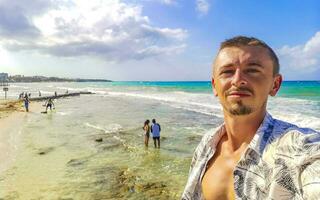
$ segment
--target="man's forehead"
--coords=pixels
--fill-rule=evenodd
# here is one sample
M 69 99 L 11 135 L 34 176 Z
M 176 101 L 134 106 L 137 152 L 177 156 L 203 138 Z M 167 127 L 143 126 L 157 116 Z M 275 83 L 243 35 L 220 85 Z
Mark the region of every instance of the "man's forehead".
M 238 60 L 243 61 L 259 59 L 264 58 L 269 58 L 271 61 L 271 58 L 268 53 L 268 50 L 262 47 L 256 46 L 244 46 L 240 47 L 228 47 L 221 49 L 216 58 L 216 60 L 221 61 L 225 61 Z

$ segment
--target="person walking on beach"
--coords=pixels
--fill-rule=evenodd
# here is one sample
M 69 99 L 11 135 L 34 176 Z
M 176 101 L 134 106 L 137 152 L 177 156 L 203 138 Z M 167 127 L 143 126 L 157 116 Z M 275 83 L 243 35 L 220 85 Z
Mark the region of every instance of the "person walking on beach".
M 29 113 L 29 102 L 30 104 L 29 98 L 27 94 L 28 93 L 26 93 L 23 99 L 25 108 L 27 113 L 28 111 Z
M 224 123 L 215 129 L 204 135 L 194 154 L 192 161 L 188 179 L 182 196 L 182 200 L 200 200 L 205 199 L 209 200 L 222 199 L 271 199 L 282 200 L 301 199 L 320 199 L 320 133 L 314 130 L 306 128 L 301 128 L 293 124 L 275 119 L 266 111 L 268 96 L 275 96 L 280 88 L 282 81 L 282 77 L 279 73 L 279 63 L 277 55 L 265 42 L 253 37 L 237 36 L 222 42 L 213 63 L 212 86 L 214 95 L 218 97 L 223 109 Z
M 154 119 L 152 119 L 152 123 L 153 123 L 151 126 L 151 131 L 153 138 L 154 143 L 154 147 L 157 148 L 157 147 L 160 148 L 160 136 L 161 128 L 160 124 L 156 123 L 156 120 Z
M 148 120 L 147 119 L 144 123 L 143 129 L 144 131 L 144 141 L 145 147 L 148 147 L 149 140 L 150 134 L 150 124 L 149 126 L 150 121 Z
M 55 109 L 54 104 L 52 98 L 49 98 L 45 105 L 46 105 L 46 111 L 44 112 L 47 112 L 47 110 L 49 107 L 51 112 L 52 110 L 52 106 L 54 110 Z
M 19 99 L 23 99 L 24 97 L 24 92 L 23 92 L 19 94 Z

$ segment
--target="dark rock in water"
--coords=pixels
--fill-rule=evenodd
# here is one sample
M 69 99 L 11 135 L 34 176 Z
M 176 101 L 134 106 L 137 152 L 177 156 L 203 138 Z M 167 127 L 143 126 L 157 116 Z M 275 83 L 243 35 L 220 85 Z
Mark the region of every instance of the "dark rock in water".
M 84 162 L 84 161 L 76 159 L 71 159 L 67 164 L 71 166 L 78 166 L 83 164 Z
M 164 136 L 161 136 L 160 139 L 162 141 L 169 139 L 168 138 Z
M 159 199 L 163 200 L 172 199 L 170 195 L 169 196 L 170 190 L 170 189 L 165 183 L 160 181 L 154 182 L 149 182 L 143 181 L 139 175 L 135 174 L 135 172 L 127 169 L 125 170 L 121 170 L 118 174 L 118 176 L 117 181 L 118 179 L 117 189 L 121 195 L 122 194 L 129 195 L 134 193 L 139 196 L 144 198 L 141 199 Z
M 189 136 L 188 139 L 189 142 L 197 142 L 198 143 L 201 139 L 203 137 L 196 135 L 191 135 L 193 136 Z
M 115 143 L 117 144 L 108 144 L 102 147 L 102 149 L 103 151 L 113 149 L 121 146 L 123 144 L 119 143 Z
M 147 200 L 151 199 L 164 200 L 178 199 L 179 197 L 173 192 L 171 187 L 164 181 L 150 179 L 146 180 L 144 176 L 144 171 L 141 172 L 135 168 L 131 168 L 127 166 L 114 166 L 107 162 L 103 165 L 95 166 L 89 169 L 88 166 L 81 168 L 80 166 L 76 171 L 72 169 L 71 177 L 76 179 L 84 174 L 86 175 L 83 180 L 79 182 L 71 182 L 66 185 L 70 185 L 70 189 L 65 189 L 64 195 L 69 196 L 68 194 L 74 192 L 74 188 L 76 188 L 80 191 L 85 191 L 91 196 L 87 199 L 114 199 L 125 200 L 130 199 L 141 200 L 145 199 Z M 73 159 L 68 162 L 68 165 L 76 164 L 82 161 L 90 161 L 91 156 L 85 159 Z M 107 139 L 106 143 L 110 141 Z M 142 177 L 140 173 L 143 173 Z
M 104 140 L 102 138 L 98 138 L 94 140 L 97 142 L 102 142 Z
M 54 150 L 54 147 L 50 147 L 46 148 L 43 148 L 38 151 L 39 156 L 40 155 L 44 155 Z

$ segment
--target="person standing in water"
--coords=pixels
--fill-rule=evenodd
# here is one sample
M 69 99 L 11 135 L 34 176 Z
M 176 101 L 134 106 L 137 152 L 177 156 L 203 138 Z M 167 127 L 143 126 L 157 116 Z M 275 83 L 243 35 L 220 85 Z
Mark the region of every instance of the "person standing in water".
M 143 129 L 144 131 L 144 139 L 145 147 L 148 147 L 149 138 L 150 136 L 150 124 L 149 126 L 150 121 L 148 120 L 147 119 L 144 123 Z
M 153 136 L 154 146 L 155 148 L 159 147 L 157 148 L 160 148 L 160 136 L 161 128 L 159 124 L 155 122 L 157 121 L 154 119 L 152 119 L 152 123 L 153 123 L 151 127 L 151 131 Z M 157 146 L 157 142 L 155 141 L 158 141 L 158 146 Z
M 30 104 L 29 98 L 27 94 L 27 92 L 23 100 L 24 101 L 24 105 L 27 113 L 28 111 L 29 113 L 29 102 Z
M 46 111 L 44 112 L 47 112 L 47 110 L 49 107 L 51 111 L 53 106 L 54 109 L 54 104 L 51 98 L 49 98 L 46 104 Z

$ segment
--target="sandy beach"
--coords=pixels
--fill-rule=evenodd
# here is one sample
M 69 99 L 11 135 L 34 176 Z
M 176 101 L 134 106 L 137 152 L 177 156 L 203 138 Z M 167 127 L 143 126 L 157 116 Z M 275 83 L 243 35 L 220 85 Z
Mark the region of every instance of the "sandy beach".
M 10 165 L 15 158 L 15 154 L 19 148 L 20 134 L 19 130 L 27 114 L 36 112 L 40 112 L 41 108 L 41 102 L 31 102 L 30 107 L 31 111 L 29 113 L 25 112 L 22 100 L 0 100 L 0 125 L 1 129 L 0 136 L 0 164 L 1 162 L 0 169 L 0 174 L 6 170 Z
M 0 100 L 0 119 L 6 117 L 16 111 L 24 111 L 22 105 L 22 101 L 16 100 Z

